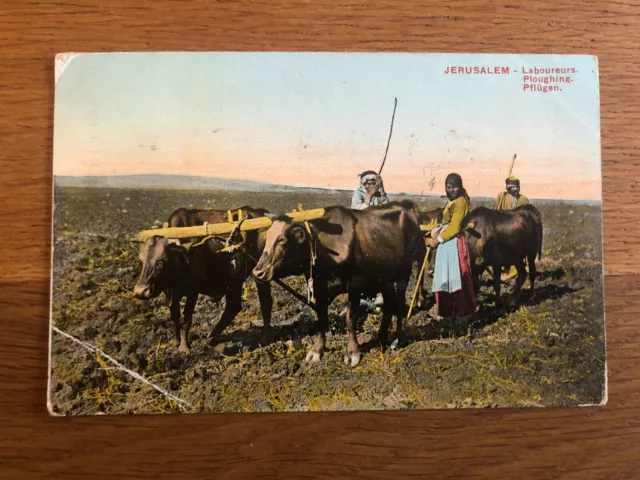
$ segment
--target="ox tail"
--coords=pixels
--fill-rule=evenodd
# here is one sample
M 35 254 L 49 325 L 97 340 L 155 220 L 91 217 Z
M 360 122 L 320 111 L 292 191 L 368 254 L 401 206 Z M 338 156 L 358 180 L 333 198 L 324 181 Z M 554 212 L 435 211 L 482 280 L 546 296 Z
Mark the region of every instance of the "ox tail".
M 172 291 L 170 287 L 164 291 L 165 299 L 165 304 L 166 306 L 170 306 L 171 305 Z

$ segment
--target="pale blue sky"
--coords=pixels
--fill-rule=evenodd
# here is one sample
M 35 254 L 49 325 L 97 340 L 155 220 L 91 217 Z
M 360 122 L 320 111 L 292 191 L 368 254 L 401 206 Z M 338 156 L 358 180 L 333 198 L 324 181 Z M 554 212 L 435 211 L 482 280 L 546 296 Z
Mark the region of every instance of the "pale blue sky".
M 54 164 L 55 175 L 150 173 L 181 173 L 341 188 L 357 186 L 356 174 L 365 169 L 378 169 L 387 140 L 394 96 L 399 100 L 389 156 L 383 174 L 388 190 L 415 193 L 440 193 L 443 178 L 452 169 L 462 174 L 469 189 L 480 195 L 494 195 L 501 188 L 513 153 L 519 154 L 514 172 L 533 197 L 600 199 L 600 151 L 598 79 L 595 58 L 588 56 L 271 53 L 133 53 L 125 54 L 86 54 L 72 59 L 56 85 Z M 561 85 L 564 91 L 547 93 L 523 92 L 522 67 L 575 67 L 574 83 Z M 511 75 L 444 75 L 447 65 L 510 66 Z M 567 189 L 568 179 L 577 187 Z

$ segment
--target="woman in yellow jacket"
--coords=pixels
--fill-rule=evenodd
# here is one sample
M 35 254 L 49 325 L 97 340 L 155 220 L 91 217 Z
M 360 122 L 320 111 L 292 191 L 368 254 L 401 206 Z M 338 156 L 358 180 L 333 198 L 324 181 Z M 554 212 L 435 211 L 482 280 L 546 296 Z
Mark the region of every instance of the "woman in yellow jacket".
M 437 248 L 432 290 L 435 294 L 438 315 L 442 317 L 452 317 L 463 316 L 475 313 L 476 305 L 473 282 L 471 262 L 463 229 L 463 220 L 470 210 L 470 199 L 464 187 L 460 175 L 451 172 L 446 178 L 445 183 L 446 193 L 449 200 L 444 210 L 442 224 L 432 231 L 431 246 Z

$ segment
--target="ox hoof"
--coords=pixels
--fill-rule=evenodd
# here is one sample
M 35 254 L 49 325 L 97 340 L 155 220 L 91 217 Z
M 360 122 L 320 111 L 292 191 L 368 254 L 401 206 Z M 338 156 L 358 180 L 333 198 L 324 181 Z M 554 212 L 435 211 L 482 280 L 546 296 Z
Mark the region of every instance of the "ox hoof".
M 407 344 L 407 337 L 404 332 L 399 332 L 401 333 L 396 332 L 396 337 L 392 342 L 390 345 L 390 349 L 393 350 L 399 349 L 405 347 Z
M 355 367 L 360 363 L 361 359 L 361 353 L 359 352 L 353 352 L 355 353 L 346 354 L 344 358 L 344 361 L 347 366 Z
M 308 362 L 319 362 L 321 359 L 322 355 L 318 352 L 313 351 L 309 351 L 306 356 L 305 360 Z
M 260 338 L 259 342 L 262 347 L 268 346 L 270 344 L 271 340 L 271 335 L 267 333 L 268 334 L 262 334 Z
M 178 351 L 181 353 L 188 354 L 192 353 L 189 347 L 183 344 L 182 344 L 178 347 Z
M 518 299 L 512 298 L 506 302 L 506 310 L 509 311 L 517 311 L 520 307 L 520 302 Z

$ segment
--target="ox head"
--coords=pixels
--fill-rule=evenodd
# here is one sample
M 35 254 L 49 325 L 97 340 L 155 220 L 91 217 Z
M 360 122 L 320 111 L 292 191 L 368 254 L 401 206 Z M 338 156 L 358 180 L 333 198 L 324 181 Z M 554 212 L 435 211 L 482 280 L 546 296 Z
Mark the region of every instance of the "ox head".
M 290 218 L 285 216 L 274 219 L 271 226 L 267 231 L 266 236 L 265 248 L 256 266 L 253 270 L 253 274 L 258 280 L 267 281 L 292 275 L 300 275 L 309 261 L 310 250 L 309 245 L 309 235 L 302 223 L 292 223 Z
M 184 248 L 180 246 L 178 241 L 160 236 L 152 236 L 141 246 L 139 257 L 142 264 L 142 269 L 140 277 L 133 291 L 135 297 L 142 299 L 148 299 L 157 297 L 170 286 L 172 280 L 176 275 L 186 255 Z
M 483 237 L 482 233 L 476 228 L 475 222 L 471 221 L 466 223 L 466 225 L 462 231 L 465 236 L 468 249 L 471 259 L 472 265 L 481 265 L 484 261 L 483 251 L 486 241 Z
M 482 234 L 476 229 L 476 225 L 475 222 L 467 222 L 463 230 L 463 232 L 467 240 L 476 239 L 474 240 L 478 241 L 482 238 Z
M 430 210 L 419 210 L 420 220 L 421 224 L 431 228 L 442 223 L 444 209 L 440 207 Z

